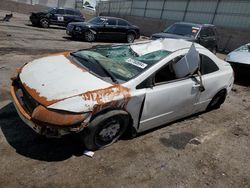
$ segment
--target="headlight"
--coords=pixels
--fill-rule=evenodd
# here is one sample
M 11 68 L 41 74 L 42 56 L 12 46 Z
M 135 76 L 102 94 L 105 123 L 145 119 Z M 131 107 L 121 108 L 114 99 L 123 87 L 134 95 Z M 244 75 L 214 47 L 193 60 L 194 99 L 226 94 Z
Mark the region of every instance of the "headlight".
M 66 112 L 62 111 L 51 110 L 44 107 L 40 105 L 41 106 L 36 107 L 32 114 L 32 119 L 36 121 L 36 120 L 40 122 L 51 124 L 59 126 L 68 126 L 77 124 L 82 122 L 89 117 L 90 113 L 82 113 L 84 114 Z
M 77 26 L 75 28 L 76 31 L 81 31 L 81 27 Z

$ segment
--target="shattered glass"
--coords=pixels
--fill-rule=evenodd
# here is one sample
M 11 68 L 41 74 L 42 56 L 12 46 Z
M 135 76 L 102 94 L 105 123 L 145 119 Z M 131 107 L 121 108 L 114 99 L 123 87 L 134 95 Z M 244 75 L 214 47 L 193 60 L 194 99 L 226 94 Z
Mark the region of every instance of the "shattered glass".
M 89 56 L 93 58 L 99 62 L 103 67 L 111 72 L 116 78 L 120 80 L 127 81 L 138 75 L 144 71 L 148 68 L 167 56 L 172 52 L 169 52 L 164 50 L 160 50 L 156 51 L 143 55 L 140 56 L 131 49 L 129 45 L 121 45 L 123 46 L 102 47 L 98 47 L 88 50 L 83 50 L 76 52 L 76 54 L 87 57 Z

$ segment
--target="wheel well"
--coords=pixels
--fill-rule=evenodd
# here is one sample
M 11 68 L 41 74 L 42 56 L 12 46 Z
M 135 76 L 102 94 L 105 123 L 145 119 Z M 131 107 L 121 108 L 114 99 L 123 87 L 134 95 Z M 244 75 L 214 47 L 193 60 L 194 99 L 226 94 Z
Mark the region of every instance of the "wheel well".
M 100 115 L 103 114 L 104 114 L 110 111 L 121 110 L 127 113 L 129 119 L 129 123 L 127 127 L 127 131 L 126 129 L 125 134 L 130 134 L 128 133 L 135 131 L 132 129 L 134 129 L 133 125 L 133 121 L 132 117 L 130 113 L 124 109 L 118 108 L 108 107 L 110 108 L 105 108 L 102 110 L 96 113 L 91 117 L 90 122 L 95 118 Z
M 206 110 L 209 111 L 214 108 L 210 108 L 212 107 L 210 106 L 212 102 L 216 96 L 222 93 L 224 98 L 223 99 L 221 102 L 222 103 L 218 106 L 220 106 L 223 102 L 224 104 L 225 98 L 226 100 L 227 90 L 224 88 L 220 90 L 215 94 L 210 102 L 207 107 Z
M 131 30 L 127 32 L 127 36 L 129 34 L 132 34 L 136 36 L 136 32 Z

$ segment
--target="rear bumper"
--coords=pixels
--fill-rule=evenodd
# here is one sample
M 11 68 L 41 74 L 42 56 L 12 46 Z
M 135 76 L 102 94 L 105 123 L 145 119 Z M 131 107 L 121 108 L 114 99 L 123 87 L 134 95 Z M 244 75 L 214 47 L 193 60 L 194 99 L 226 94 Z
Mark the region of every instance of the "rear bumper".
M 72 126 L 63 127 L 47 125 L 46 123 L 43 123 L 39 124 L 34 122 L 37 122 L 33 120 L 32 117 L 31 113 L 29 112 L 25 106 L 23 99 L 22 101 L 22 96 L 20 96 L 18 91 L 19 89 L 12 84 L 10 90 L 10 91 L 12 98 L 13 103 L 20 117 L 23 121 L 26 124 L 31 128 L 37 133 L 41 135 L 43 135 L 47 137 L 61 137 L 61 136 L 82 131 L 88 124 L 89 120 L 89 118 L 87 118 L 82 122 L 79 124 Z

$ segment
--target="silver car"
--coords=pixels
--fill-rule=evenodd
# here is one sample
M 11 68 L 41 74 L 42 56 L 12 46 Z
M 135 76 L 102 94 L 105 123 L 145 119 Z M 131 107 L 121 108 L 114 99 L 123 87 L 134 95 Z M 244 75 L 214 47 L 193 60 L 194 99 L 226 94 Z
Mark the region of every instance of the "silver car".
M 231 64 L 234 70 L 236 77 L 240 78 L 241 77 L 249 76 L 250 74 L 250 43 L 245 45 L 244 45 L 238 48 L 230 53 L 226 56 L 225 60 Z
M 160 39 L 153 41 L 146 41 L 138 43 L 108 46 L 99 46 L 70 53 L 66 52 L 38 59 L 24 65 L 18 72 L 17 76 L 12 79 L 11 94 L 18 113 L 24 122 L 40 134 L 48 136 L 59 136 L 71 133 L 79 133 L 87 148 L 91 150 L 95 150 L 114 143 L 126 130 L 134 136 L 138 133 L 196 113 L 220 107 L 233 85 L 234 78 L 231 66 L 200 45 L 182 40 L 170 39 Z

